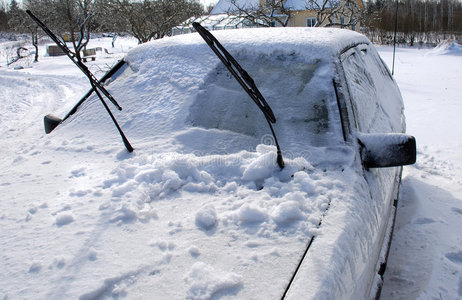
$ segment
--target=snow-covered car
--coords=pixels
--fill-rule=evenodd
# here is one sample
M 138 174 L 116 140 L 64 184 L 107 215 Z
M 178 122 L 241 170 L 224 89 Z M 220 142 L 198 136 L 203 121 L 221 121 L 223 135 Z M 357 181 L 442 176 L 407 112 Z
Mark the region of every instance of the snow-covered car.
M 105 86 L 124 108 L 115 114 L 135 150 L 132 154 L 119 153 L 120 165 L 103 181 L 101 195 L 109 194 L 99 207 L 104 230 L 95 230 L 100 263 L 84 272 L 91 280 L 74 274 L 72 286 L 76 289 L 84 284 L 94 286 L 84 297 L 111 295 L 117 287 L 129 298 L 182 299 L 371 299 L 379 293 L 396 208 L 402 167 L 415 161 L 415 139 L 405 133 L 402 97 L 395 81 L 368 39 L 353 31 L 319 28 L 236 29 L 212 33 L 251 77 L 271 108 L 276 121 L 273 125 L 286 166 L 278 165 L 275 141 L 264 115 L 198 33 L 163 39 L 139 46 L 129 52 L 120 68 L 107 79 Z M 92 96 L 52 134 L 57 139 L 94 141 L 90 148 L 103 152 L 119 142 L 110 120 L 96 97 Z

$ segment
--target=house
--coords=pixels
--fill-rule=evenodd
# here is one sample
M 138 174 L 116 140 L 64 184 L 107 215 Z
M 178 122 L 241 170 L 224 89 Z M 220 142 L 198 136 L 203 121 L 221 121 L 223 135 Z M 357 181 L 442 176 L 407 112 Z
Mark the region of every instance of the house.
M 211 12 L 212 15 L 226 14 L 230 14 L 242 17 L 254 21 L 256 16 L 267 22 L 274 22 L 268 24 L 272 26 L 313 27 L 319 23 L 323 26 L 329 26 L 347 28 L 358 31 L 360 27 L 359 19 L 359 15 L 364 8 L 363 0 L 285 0 L 281 1 L 275 0 L 220 0 Z

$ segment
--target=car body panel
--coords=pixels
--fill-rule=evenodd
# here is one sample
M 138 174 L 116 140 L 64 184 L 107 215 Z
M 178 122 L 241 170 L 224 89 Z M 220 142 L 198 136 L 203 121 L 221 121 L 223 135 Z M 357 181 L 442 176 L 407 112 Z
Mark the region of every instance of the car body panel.
M 113 191 L 113 202 L 154 206 L 159 220 L 170 215 L 168 225 L 160 222 L 157 240 L 174 240 L 183 254 L 174 256 L 164 252 L 154 272 L 135 287 L 139 296 L 155 285 L 158 298 L 207 298 L 200 286 L 210 284 L 210 294 L 224 298 L 257 299 L 273 299 L 285 296 L 289 299 L 360 299 L 374 292 L 373 282 L 396 192 L 396 179 L 401 169 L 365 170 L 361 162 L 360 148 L 355 136 L 360 130 L 353 100 L 349 98 L 351 88 L 344 74 L 341 56 L 348 51 L 361 51 L 362 47 L 372 47 L 364 36 L 348 30 L 300 28 L 274 28 L 224 31 L 213 33 L 251 75 L 272 108 L 277 119 L 275 127 L 287 165 L 282 171 L 277 165 L 275 148 L 267 138 L 270 132 L 263 115 L 233 80 L 198 34 L 172 37 L 139 46 L 131 51 L 124 60 L 128 63 L 108 84 L 108 88 L 125 109 L 116 115 L 137 151 L 148 145 L 152 152 L 152 161 L 126 161 L 106 186 Z M 104 142 L 109 140 L 106 133 L 111 124 L 98 116 L 103 115 L 96 98 L 92 99 L 64 124 L 69 131 L 78 126 L 79 122 L 94 123 L 94 132 L 86 133 Z

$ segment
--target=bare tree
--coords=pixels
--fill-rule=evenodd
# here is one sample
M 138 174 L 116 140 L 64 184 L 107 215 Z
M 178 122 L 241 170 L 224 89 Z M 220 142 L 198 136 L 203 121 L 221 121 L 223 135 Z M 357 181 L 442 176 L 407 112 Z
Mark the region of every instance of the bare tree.
M 124 34 L 129 31 L 129 23 L 127 18 L 119 8 L 116 1 L 111 0 L 99 0 L 97 3 L 97 16 L 98 28 L 101 32 L 112 33 L 112 47 L 114 47 L 115 41 L 120 34 Z
M 308 0 L 306 3 L 306 9 L 316 12 L 316 19 L 317 21 L 315 26 L 320 27 L 332 27 L 332 26 L 344 28 L 349 27 L 355 28 L 362 18 L 362 13 L 363 9 L 357 1 L 353 0 L 325 0 L 321 1 L 313 0 Z
M 367 29 L 366 33 L 372 41 L 375 39 L 379 42 L 384 44 L 393 42 L 392 34 L 393 35 L 395 20 L 397 17 L 397 43 L 409 43 L 412 47 L 415 43 L 424 44 L 435 44 L 448 37 L 457 36 L 461 37 L 462 27 L 462 3 L 457 0 L 432 1 L 418 0 L 376 0 L 368 3 L 367 8 L 365 27 Z
M 206 14 L 210 14 L 214 8 L 216 6 L 213 4 L 209 4 L 206 8 L 205 6 L 205 10 Z
M 230 2 L 231 5 L 227 12 L 228 15 L 232 15 L 240 17 L 258 26 L 269 27 L 274 27 L 277 25 L 284 27 L 288 26 L 291 15 L 291 9 L 286 7 L 286 0 L 267 0 L 264 5 L 242 4 L 242 1 L 232 0 Z
M 8 28 L 8 19 L 7 15 L 6 8 L 7 7 L 5 2 L 0 2 L 0 31 L 6 31 Z
M 362 8 L 356 0 L 306 0 L 303 5 L 298 5 L 298 7 L 291 7 L 286 0 L 266 0 L 262 5 L 262 2 L 253 5 L 236 0 L 230 0 L 231 5 L 227 12 L 229 15 L 233 15 L 241 17 L 256 25 L 268 27 L 279 26 L 285 27 L 290 25 L 290 21 L 294 15 L 294 11 L 301 10 L 307 10 L 312 12 L 316 19 L 312 26 L 325 26 L 352 27 L 357 25 L 360 21 Z
M 7 18 L 8 26 L 12 32 L 21 32 L 21 14 L 22 10 L 20 9 L 18 4 L 16 0 L 12 0 L 9 5 L 7 13 Z
M 43 33 L 39 28 L 37 24 L 27 15 L 23 12 L 21 16 L 22 25 L 24 29 L 30 34 L 31 38 L 31 42 L 35 49 L 35 53 L 34 62 L 38 62 L 39 56 L 39 40 L 43 34 Z M 34 9 L 36 16 L 42 19 L 46 19 L 49 14 L 48 5 L 49 5 L 48 1 L 44 0 L 28 0 L 23 2 L 26 9 Z
M 54 10 L 50 19 L 50 24 L 56 32 L 64 38 L 65 35 L 69 36 L 71 42 L 73 46 L 76 58 L 80 61 L 82 60 L 81 55 L 81 51 L 85 49 L 91 38 L 90 34 L 92 30 L 96 28 L 95 16 L 96 14 L 96 0 L 52 0 L 50 9 Z
M 153 39 L 158 39 L 171 34 L 171 29 L 189 18 L 195 16 L 201 16 L 204 12 L 203 7 L 197 1 L 185 0 L 145 0 L 141 1 L 119 0 L 115 0 L 110 4 L 110 9 L 121 18 L 126 19 L 128 31 L 137 39 L 140 44 L 147 42 Z

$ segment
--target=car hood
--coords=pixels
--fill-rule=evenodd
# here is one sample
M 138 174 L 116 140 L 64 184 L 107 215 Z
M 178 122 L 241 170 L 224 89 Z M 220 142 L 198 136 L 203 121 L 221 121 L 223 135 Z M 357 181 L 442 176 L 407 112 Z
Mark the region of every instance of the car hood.
M 144 296 L 154 288 L 157 298 L 185 299 L 207 299 L 215 295 L 237 296 L 242 299 L 271 299 L 280 298 L 287 288 L 311 240 L 316 237 L 321 241 L 325 232 L 342 232 L 357 216 L 350 218 L 335 217 L 336 222 L 324 223 L 323 219 L 332 214 L 337 215 L 335 207 L 342 203 L 351 207 L 357 202 L 365 204 L 367 197 L 364 183 L 352 167 L 353 155 L 348 156 L 351 160 L 329 168 L 316 168 L 303 158 L 287 159 L 285 168 L 281 170 L 275 161 L 275 149 L 271 146 L 259 145 L 256 152 L 242 151 L 234 154 L 222 155 L 197 156 L 193 154 L 161 153 L 149 157 L 141 156 L 126 159 L 103 184 L 105 190 L 110 191 L 112 198 L 100 207 L 115 226 L 124 226 L 135 223 L 137 228 L 124 235 L 124 239 L 137 244 L 132 268 L 140 273 L 134 286 L 126 288 L 132 297 Z M 327 254 L 336 247 L 336 235 L 324 237 L 330 245 L 310 266 L 310 271 L 317 274 L 330 273 L 329 281 L 337 277 L 341 280 L 337 270 L 330 270 L 328 266 L 334 266 L 339 259 Z M 325 149 L 328 155 L 340 150 L 344 156 L 348 149 Z M 320 285 L 325 278 L 319 278 L 308 284 L 313 287 Z M 111 247 L 109 243 L 101 247 Z M 150 249 L 146 258 L 146 249 Z

